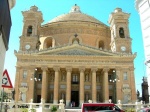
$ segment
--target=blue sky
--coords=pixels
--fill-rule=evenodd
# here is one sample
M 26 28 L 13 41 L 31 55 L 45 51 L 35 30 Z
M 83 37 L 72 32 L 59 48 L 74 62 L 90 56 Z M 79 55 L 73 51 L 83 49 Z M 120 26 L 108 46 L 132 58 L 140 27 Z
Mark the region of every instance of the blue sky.
M 23 17 L 21 11 L 29 10 L 31 6 L 36 5 L 43 14 L 43 18 L 44 20 L 43 24 L 62 14 L 67 13 L 68 13 L 73 5 L 76 4 L 78 5 L 83 13 L 90 15 L 96 18 L 102 22 L 108 25 L 108 22 L 109 14 L 114 11 L 114 9 L 118 7 L 121 8 L 124 12 L 131 13 L 130 17 L 129 22 L 130 37 L 132 38 L 132 49 L 133 53 L 137 51 L 137 56 L 134 62 L 135 68 L 134 74 L 135 73 L 136 88 L 141 91 L 141 88 L 142 78 L 145 74 L 144 56 L 142 36 L 141 30 L 140 19 L 138 13 L 135 8 L 134 0 L 16 0 L 16 4 L 14 8 L 11 11 L 12 24 L 11 31 L 10 35 L 9 48 L 6 54 L 5 63 L 4 69 L 7 69 L 11 79 L 11 80 L 14 85 L 16 69 L 15 67 L 16 65 L 16 58 L 14 54 L 14 50 L 18 51 L 19 47 L 19 35 L 20 37 L 22 33 L 23 23 Z

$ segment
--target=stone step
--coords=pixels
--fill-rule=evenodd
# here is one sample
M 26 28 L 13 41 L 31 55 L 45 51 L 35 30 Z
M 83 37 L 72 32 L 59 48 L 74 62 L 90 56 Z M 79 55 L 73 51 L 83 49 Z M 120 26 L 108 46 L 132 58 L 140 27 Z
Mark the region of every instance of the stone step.
M 65 112 L 81 112 L 81 109 L 65 109 Z

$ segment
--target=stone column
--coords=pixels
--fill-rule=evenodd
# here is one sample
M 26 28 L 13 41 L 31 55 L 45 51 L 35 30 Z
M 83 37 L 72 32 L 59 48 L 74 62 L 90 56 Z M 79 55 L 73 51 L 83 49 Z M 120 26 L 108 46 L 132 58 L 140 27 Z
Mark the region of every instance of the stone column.
M 115 72 L 116 72 L 116 80 L 117 78 L 116 83 L 116 104 L 118 101 L 119 100 L 123 99 L 122 98 L 122 91 L 121 87 L 122 83 L 121 73 L 120 70 L 122 69 L 118 68 L 117 68 Z
M 35 90 L 34 92 L 35 88 L 35 80 L 34 79 L 35 67 L 30 67 L 29 70 L 29 74 L 28 72 L 29 76 L 28 78 L 29 84 L 29 90 L 28 88 L 29 91 L 27 96 L 28 100 L 29 103 L 31 100 L 32 99 L 34 103 L 34 94 Z M 31 79 L 32 77 L 32 81 Z
M 108 102 L 109 98 L 109 89 L 108 76 L 108 71 L 109 69 L 108 68 L 104 68 L 103 71 L 104 72 L 103 75 L 103 102 Z
M 53 102 L 54 104 L 58 104 L 58 98 L 59 92 L 58 94 L 59 90 L 58 92 L 59 88 L 59 74 L 60 68 L 59 67 L 55 67 L 53 68 L 55 72 L 54 85 L 54 98 Z
M 80 67 L 79 71 L 80 69 L 80 95 L 79 93 L 80 99 L 80 105 L 81 107 L 82 103 L 84 103 L 84 74 L 85 68 L 84 67 Z
M 20 75 L 20 71 L 21 67 L 16 66 L 16 71 L 15 84 L 15 101 L 18 101 L 19 100 L 19 96 L 18 98 L 19 94 L 19 85 Z
M 131 83 L 130 81 L 131 93 L 131 101 L 134 102 L 135 102 L 137 98 L 136 99 L 137 94 L 136 96 L 135 82 L 134 71 L 134 67 L 132 68 L 131 66 L 130 71 L 130 79 Z
M 71 74 L 72 68 L 71 67 L 67 67 L 66 69 L 67 71 L 67 75 L 66 88 L 66 106 L 68 106 L 68 108 L 71 101 Z
M 42 77 L 42 89 L 41 93 L 42 91 L 41 96 L 41 100 L 42 98 L 44 102 L 47 102 L 47 98 L 48 88 L 48 78 L 47 74 L 48 76 L 47 72 L 48 68 L 46 67 L 42 67 L 41 69 L 43 70 Z
M 92 73 L 92 101 L 95 102 L 96 102 L 97 95 L 96 86 L 96 74 L 97 68 L 93 68 L 91 69 Z

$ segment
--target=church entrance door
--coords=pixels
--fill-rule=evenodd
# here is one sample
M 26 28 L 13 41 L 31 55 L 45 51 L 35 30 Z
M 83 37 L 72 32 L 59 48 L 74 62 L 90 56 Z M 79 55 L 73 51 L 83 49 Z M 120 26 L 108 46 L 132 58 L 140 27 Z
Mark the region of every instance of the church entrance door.
M 71 91 L 71 99 L 72 107 L 78 107 L 79 105 L 79 91 Z

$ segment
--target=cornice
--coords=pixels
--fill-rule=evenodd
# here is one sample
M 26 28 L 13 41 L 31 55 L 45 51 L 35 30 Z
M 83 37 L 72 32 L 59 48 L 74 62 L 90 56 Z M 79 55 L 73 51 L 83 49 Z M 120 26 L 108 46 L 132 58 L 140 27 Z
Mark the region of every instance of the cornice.
M 58 58 L 60 59 L 61 57 L 64 58 L 81 57 L 81 58 L 83 57 L 96 58 L 103 57 L 104 59 L 106 58 L 110 58 L 110 56 L 115 58 L 121 59 L 125 58 L 123 59 L 131 59 L 129 58 L 134 59 L 136 57 L 136 53 L 132 54 L 130 53 L 126 53 L 114 52 L 116 53 L 106 50 L 102 50 L 97 48 L 91 47 L 88 46 L 88 48 L 83 46 L 81 46 L 85 48 L 83 49 L 92 50 L 100 53 L 108 54 L 106 55 L 57 55 L 51 54 L 51 55 L 47 53 L 53 53 L 55 50 L 55 52 L 58 51 L 62 51 L 67 50 L 67 47 L 63 47 L 65 48 L 58 46 L 57 48 L 55 47 L 56 48 L 51 48 L 40 51 L 18 51 L 18 53 L 15 49 L 14 53 L 18 59 L 19 57 L 22 58 L 31 59 L 37 57 L 40 59 L 42 57 L 43 59 L 43 57 L 47 59 L 48 57 L 48 59 L 53 58 L 53 59 Z M 70 48 L 72 48 L 71 46 Z

